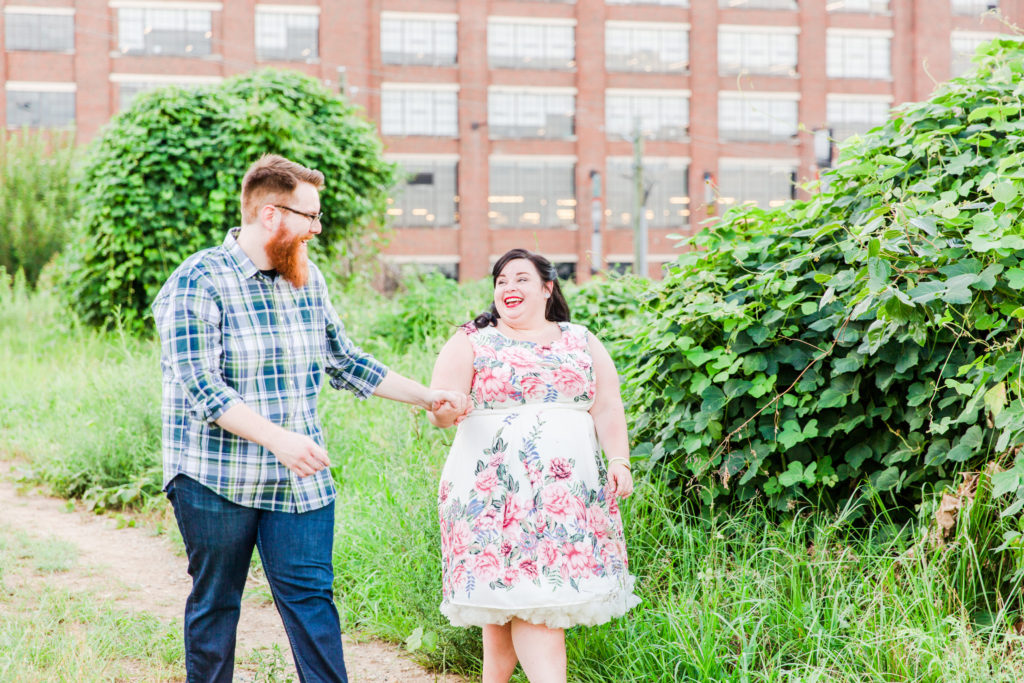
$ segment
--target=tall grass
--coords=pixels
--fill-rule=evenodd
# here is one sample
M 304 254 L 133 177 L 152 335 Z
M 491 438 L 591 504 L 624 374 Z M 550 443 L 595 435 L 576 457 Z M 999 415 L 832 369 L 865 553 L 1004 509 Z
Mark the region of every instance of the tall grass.
M 34 286 L 44 266 L 66 245 L 70 232 L 70 222 L 75 215 L 77 199 L 73 187 L 73 174 L 76 155 L 73 132 L 67 131 L 38 131 L 26 129 L 0 136 L 0 249 L 0 267 L 10 273 L 23 272 L 30 284 Z
M 998 517 L 980 494 L 965 523 L 943 549 L 934 549 L 924 526 L 899 522 L 877 498 L 855 501 L 838 513 L 814 512 L 811 506 L 784 518 L 756 504 L 730 511 L 682 510 L 663 480 L 646 476 L 623 508 L 631 563 L 643 604 L 623 619 L 595 628 L 569 630 L 570 679 L 578 681 L 928 681 L 1012 681 L 1024 678 L 1021 637 L 1007 634 L 1017 617 L 1000 609 L 1008 602 L 992 583 L 995 544 L 1000 537 Z M 382 400 L 359 401 L 346 393 L 325 391 L 320 407 L 339 492 L 335 544 L 336 586 L 345 628 L 401 641 L 421 628 L 420 651 L 425 659 L 450 669 L 478 675 L 481 649 L 478 630 L 450 627 L 439 612 L 440 571 L 435 490 L 452 433 L 431 428 L 420 411 Z M 125 486 L 159 462 L 159 374 L 156 344 L 79 328 L 50 295 L 5 283 L 0 289 L 0 457 L 18 456 L 29 461 L 39 477 L 67 496 L 83 490 L 79 484 Z M 431 326 L 416 314 L 421 310 L 440 320 L 483 308 L 478 291 L 451 290 L 437 300 L 419 291 L 416 304 L 384 298 L 363 288 L 335 290 L 336 305 L 353 339 L 399 372 L 425 382 L 449 328 L 425 335 L 417 327 L 400 345 L 390 343 L 396 325 Z

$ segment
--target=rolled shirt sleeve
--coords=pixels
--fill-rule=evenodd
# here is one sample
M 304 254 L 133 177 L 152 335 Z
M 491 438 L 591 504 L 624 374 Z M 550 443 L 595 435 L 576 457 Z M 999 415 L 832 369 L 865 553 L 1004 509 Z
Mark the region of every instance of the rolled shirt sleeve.
M 377 360 L 354 345 L 346 336 L 343 323 L 331 304 L 324 286 L 322 293 L 325 316 L 325 370 L 330 378 L 330 385 L 336 389 L 346 389 L 362 399 L 369 398 L 388 373 L 388 368 Z
M 239 393 L 225 382 L 221 371 L 222 347 L 221 310 L 213 294 L 213 288 L 204 286 L 203 277 L 192 274 L 182 274 L 177 283 L 154 302 L 154 316 L 162 347 L 162 363 L 182 389 L 189 409 L 197 419 L 213 423 L 233 405 L 243 400 Z

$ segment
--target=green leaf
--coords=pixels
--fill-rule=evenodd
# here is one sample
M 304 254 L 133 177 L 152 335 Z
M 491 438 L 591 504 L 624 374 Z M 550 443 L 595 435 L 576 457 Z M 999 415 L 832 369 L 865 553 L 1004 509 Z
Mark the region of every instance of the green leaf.
M 1011 268 L 1005 272 L 1005 278 L 1008 285 L 1015 290 L 1020 290 L 1024 289 L 1024 269 L 1018 268 Z
M 901 477 L 899 468 L 894 465 L 882 471 L 877 472 L 869 477 L 869 481 L 874 489 L 880 492 L 887 491 L 895 487 L 900 481 Z
M 996 473 L 992 475 L 992 497 L 997 498 L 1011 492 L 1015 492 L 1020 484 L 1021 476 L 1015 469 Z
M 1006 386 L 1004 382 L 1000 382 L 988 389 L 984 396 L 984 401 L 986 406 L 994 418 L 998 416 L 1003 410 L 1007 403 Z
M 718 412 L 724 407 L 728 400 L 726 394 L 716 386 L 712 385 L 705 389 L 701 394 L 703 401 L 701 407 L 701 412 L 712 414 Z
M 1011 181 L 1004 181 L 996 184 L 991 190 L 993 198 L 997 201 L 1007 205 L 1012 203 L 1017 197 L 1019 192 L 1016 186 Z

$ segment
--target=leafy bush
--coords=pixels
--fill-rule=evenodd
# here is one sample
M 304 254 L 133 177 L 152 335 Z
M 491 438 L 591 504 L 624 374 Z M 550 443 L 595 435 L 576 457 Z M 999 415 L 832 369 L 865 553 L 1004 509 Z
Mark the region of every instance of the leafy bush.
M 219 85 L 198 89 L 164 88 L 137 97 L 129 109 L 116 116 L 92 145 L 85 163 L 81 188 L 83 205 L 76 223 L 78 238 L 68 280 L 74 306 L 87 323 L 107 324 L 119 316 L 131 330 L 141 329 L 151 301 L 171 271 L 192 252 L 220 243 L 226 230 L 239 223 L 238 198 L 242 176 L 249 165 L 264 153 L 278 153 L 326 174 L 326 186 L 321 195 L 325 229 L 318 241 L 326 248 L 354 243 L 371 222 L 384 216 L 387 192 L 393 182 L 393 166 L 381 160 L 382 146 L 371 124 L 360 117 L 355 109 L 312 78 L 293 72 L 267 70 L 231 78 Z
M 643 322 L 643 308 L 638 306 L 645 298 L 651 283 L 647 279 L 632 275 L 592 279 L 581 285 L 569 285 L 563 289 L 571 310 L 573 322 L 584 325 L 605 344 L 620 370 L 633 361 L 621 352 Z
M 34 287 L 42 269 L 66 244 L 71 220 L 77 211 L 72 176 L 76 156 L 72 134 L 68 132 L 53 132 L 46 134 L 36 131 L 26 130 L 0 136 L 0 217 L 0 267 L 13 274 L 22 269 L 28 282 Z
M 1012 448 L 1024 440 L 1024 389 L 1021 382 L 1024 255 L 1024 126 L 1022 122 L 1024 45 L 1007 39 L 984 48 L 977 73 L 940 87 L 929 101 L 902 107 L 888 123 L 842 149 L 840 161 L 812 199 L 772 210 L 730 210 L 717 225 L 691 239 L 698 250 L 681 255 L 649 303 L 652 313 L 629 351 L 634 360 L 626 385 L 640 455 L 651 466 L 666 464 L 676 473 L 679 488 L 695 486 L 703 502 L 765 495 L 780 510 L 803 497 L 843 498 L 866 478 L 874 489 L 918 498 L 922 487 L 941 487 L 955 469 L 981 467 L 988 459 L 1009 460 Z M 1024 508 L 1024 461 L 997 480 L 995 493 L 1016 496 L 1011 512 Z
M 489 278 L 465 285 L 461 285 L 439 273 L 428 273 L 424 275 L 405 277 L 398 295 L 393 299 L 391 311 L 379 315 L 373 328 L 374 334 L 383 338 L 395 349 L 401 350 L 413 345 L 430 347 L 432 351 L 439 351 L 442 343 L 455 333 L 457 327 L 474 318 L 489 306 L 491 299 L 491 282 Z

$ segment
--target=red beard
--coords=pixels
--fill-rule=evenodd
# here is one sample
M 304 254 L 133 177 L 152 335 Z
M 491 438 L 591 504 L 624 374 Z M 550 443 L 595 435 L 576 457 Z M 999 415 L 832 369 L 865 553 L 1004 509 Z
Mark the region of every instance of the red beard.
M 271 265 L 277 272 L 296 288 L 304 287 L 308 279 L 308 260 L 303 246 L 306 236 L 300 235 L 293 237 L 281 226 L 268 241 L 265 250 Z

